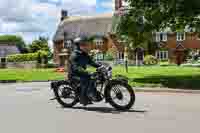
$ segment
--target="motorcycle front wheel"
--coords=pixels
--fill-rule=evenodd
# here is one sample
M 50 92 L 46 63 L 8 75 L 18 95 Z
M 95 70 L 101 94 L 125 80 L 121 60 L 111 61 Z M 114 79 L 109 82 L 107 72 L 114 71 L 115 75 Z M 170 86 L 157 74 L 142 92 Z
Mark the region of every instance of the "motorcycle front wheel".
M 109 84 L 109 85 L 106 89 L 105 93 L 106 101 L 112 106 L 118 110 L 128 110 L 134 105 L 135 101 L 135 94 L 133 88 L 125 82 L 119 81 L 114 81 Z
M 76 105 L 79 101 L 77 97 L 76 90 L 67 82 L 62 82 L 58 83 L 58 84 L 56 88 L 53 88 L 53 89 L 57 102 L 63 106 L 64 107 L 70 108 Z

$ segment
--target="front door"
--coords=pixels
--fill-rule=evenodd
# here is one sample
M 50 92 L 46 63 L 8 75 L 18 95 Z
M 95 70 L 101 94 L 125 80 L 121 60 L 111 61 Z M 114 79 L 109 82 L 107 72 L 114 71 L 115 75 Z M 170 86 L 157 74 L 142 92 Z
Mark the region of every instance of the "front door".
M 176 63 L 179 67 L 184 61 L 185 54 L 184 50 L 178 50 L 174 53 L 176 53 Z
M 143 65 L 144 55 L 144 50 L 141 48 L 136 48 L 135 50 L 135 54 L 136 60 L 135 59 L 136 62 L 137 67 L 138 66 Z

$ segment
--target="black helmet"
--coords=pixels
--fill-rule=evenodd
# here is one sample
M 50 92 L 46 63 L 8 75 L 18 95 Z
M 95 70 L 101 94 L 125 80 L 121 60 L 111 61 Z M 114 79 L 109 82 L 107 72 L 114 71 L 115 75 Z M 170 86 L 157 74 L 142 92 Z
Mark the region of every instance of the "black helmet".
M 87 37 L 83 36 L 82 37 L 78 37 L 73 40 L 75 41 L 73 41 L 75 45 L 79 46 L 80 44 L 84 44 L 82 45 L 87 44 L 88 40 Z

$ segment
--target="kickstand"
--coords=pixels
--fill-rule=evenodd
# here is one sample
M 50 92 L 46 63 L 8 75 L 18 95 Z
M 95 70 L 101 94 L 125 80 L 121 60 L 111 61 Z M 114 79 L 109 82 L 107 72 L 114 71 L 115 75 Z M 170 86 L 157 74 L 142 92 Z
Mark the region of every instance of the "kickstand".
M 52 98 L 48 100 L 56 100 L 56 97 Z

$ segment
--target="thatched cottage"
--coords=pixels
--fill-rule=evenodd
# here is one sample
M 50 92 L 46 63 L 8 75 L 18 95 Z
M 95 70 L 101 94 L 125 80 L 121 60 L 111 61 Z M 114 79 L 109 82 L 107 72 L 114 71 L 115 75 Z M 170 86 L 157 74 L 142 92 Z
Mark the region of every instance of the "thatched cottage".
M 112 28 L 112 20 L 113 14 L 111 13 L 107 13 L 109 14 L 102 14 L 94 16 L 68 16 L 62 21 L 60 23 L 57 30 L 53 40 L 54 42 L 54 62 L 59 65 L 62 66 L 64 65 L 64 61 L 65 59 L 62 53 L 62 51 L 64 47 L 64 32 L 68 33 L 67 36 L 70 39 L 83 35 L 90 37 L 94 36 L 94 41 L 89 44 L 88 46 L 91 50 L 96 49 L 100 50 L 100 53 L 96 56 L 101 59 L 103 59 L 106 52 L 110 49 L 114 48 L 117 53 L 117 58 L 122 59 L 123 57 L 123 47 L 122 47 L 116 43 L 115 42 L 112 38 L 111 32 Z

